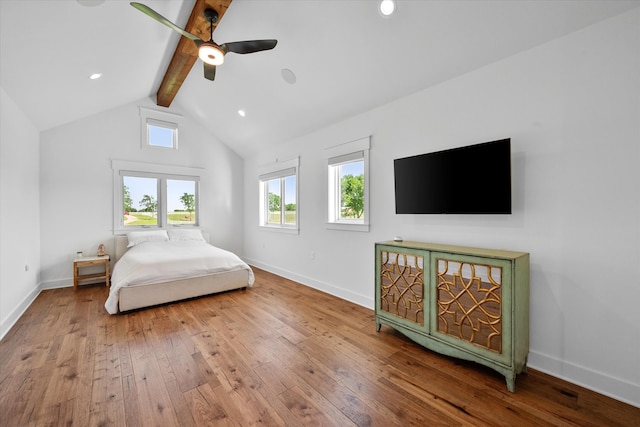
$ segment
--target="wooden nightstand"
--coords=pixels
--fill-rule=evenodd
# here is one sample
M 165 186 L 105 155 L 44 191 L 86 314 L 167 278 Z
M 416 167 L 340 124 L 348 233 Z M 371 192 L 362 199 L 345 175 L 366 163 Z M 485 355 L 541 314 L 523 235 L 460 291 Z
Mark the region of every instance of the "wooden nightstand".
M 88 256 L 76 257 L 73 262 L 74 266 L 74 292 L 78 287 L 78 283 L 80 282 L 98 279 L 103 279 L 105 282 L 107 287 L 110 287 L 110 255 L 104 255 L 102 256 Z M 104 272 L 100 273 L 84 274 L 83 275 L 79 274 L 79 268 L 92 267 L 95 266 L 104 266 Z

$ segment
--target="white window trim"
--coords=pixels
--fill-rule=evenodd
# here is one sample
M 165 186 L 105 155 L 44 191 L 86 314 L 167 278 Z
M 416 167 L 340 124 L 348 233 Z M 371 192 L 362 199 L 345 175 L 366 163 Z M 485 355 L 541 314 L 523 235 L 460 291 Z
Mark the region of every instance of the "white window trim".
M 259 218 L 258 225 L 261 230 L 265 230 L 289 234 L 299 234 L 300 220 L 299 185 L 299 157 L 285 161 L 277 161 L 277 163 L 263 166 L 258 169 L 259 197 Z M 295 175 L 296 183 L 296 222 L 295 226 L 291 225 L 281 224 L 275 225 L 266 223 L 265 219 L 268 214 L 268 206 L 265 205 L 265 187 L 262 183 L 268 179 L 272 179 L 291 175 Z M 290 173 L 291 168 L 295 170 L 295 173 Z
M 369 167 L 369 158 L 370 142 L 371 136 L 367 136 L 359 139 L 323 149 L 323 156 L 327 162 L 327 216 L 325 225 L 327 229 L 353 231 L 368 232 L 370 224 L 369 195 L 370 180 Z M 335 179 L 329 176 L 329 166 L 336 165 L 342 162 L 355 159 L 356 157 L 364 159 L 364 208 L 363 221 L 356 223 L 352 221 L 344 220 L 336 220 L 334 212 L 335 206 L 336 188 L 331 188 L 331 184 L 335 185 Z
M 141 146 L 143 149 L 162 150 L 178 150 L 178 132 L 182 118 L 182 116 L 177 114 L 151 109 L 144 107 L 139 107 L 141 137 Z M 167 128 L 173 130 L 173 147 L 165 147 L 149 144 L 148 124 L 155 126 Z
M 139 162 L 112 159 L 113 183 L 113 234 L 124 234 L 130 231 L 152 228 L 156 228 L 163 229 L 176 227 L 191 228 L 199 228 L 203 213 L 200 207 L 201 181 L 201 177 L 204 173 L 204 169 L 200 168 Z M 164 216 L 167 212 L 158 213 L 158 226 L 125 227 L 122 210 L 123 206 L 122 178 L 122 174 L 130 176 L 145 176 L 156 177 L 160 176 L 166 179 L 186 179 L 196 181 L 196 225 L 184 225 L 166 224 Z M 166 188 L 161 187 L 158 191 L 158 206 L 166 197 Z

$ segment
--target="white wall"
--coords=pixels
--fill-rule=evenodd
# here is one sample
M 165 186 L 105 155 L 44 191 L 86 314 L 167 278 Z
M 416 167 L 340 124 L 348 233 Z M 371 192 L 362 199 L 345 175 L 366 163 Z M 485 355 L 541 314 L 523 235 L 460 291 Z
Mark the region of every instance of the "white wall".
M 371 308 L 374 304 L 374 242 L 402 235 L 405 239 L 525 251 L 531 254 L 530 366 L 640 406 L 640 309 L 640 100 L 640 9 L 620 16 L 371 111 L 359 115 L 245 160 L 245 256 L 251 263 Z M 512 137 L 513 215 L 488 216 L 394 215 L 393 158 L 504 138 Z M 326 170 L 321 149 L 372 134 L 371 163 L 371 231 L 366 233 L 326 230 Z M 257 168 L 278 159 L 285 160 L 300 155 L 300 235 L 294 236 L 259 230 Z M 438 58 L 425 58 L 426 66 Z
M 40 260 L 39 181 L 39 132 L 26 116 L 7 94 L 0 86 L 0 280 L 0 338 L 4 335 L 38 294 L 38 275 Z
M 113 187 L 111 159 L 204 168 L 200 183 L 200 227 L 210 233 L 211 242 L 221 247 L 242 254 L 243 230 L 242 216 L 243 164 L 241 158 L 190 118 L 184 116 L 179 131 L 179 150 L 143 149 L 140 143 L 140 121 L 138 105 L 158 109 L 148 98 L 140 101 L 74 122 L 42 133 L 40 149 L 41 163 L 40 176 L 41 254 L 42 264 L 41 279 L 43 288 L 72 285 L 72 261 L 76 252 L 95 253 L 99 244 L 104 243 L 109 251 L 113 254 Z M 181 111 L 171 109 L 175 114 Z

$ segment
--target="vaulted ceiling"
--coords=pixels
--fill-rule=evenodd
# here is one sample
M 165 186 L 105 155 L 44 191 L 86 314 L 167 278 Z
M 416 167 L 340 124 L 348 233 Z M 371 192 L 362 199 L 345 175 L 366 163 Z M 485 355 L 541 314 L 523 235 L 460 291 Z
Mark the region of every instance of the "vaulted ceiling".
M 189 71 L 170 108 L 202 123 L 219 139 L 244 156 L 455 77 L 639 6 L 638 0 L 569 1 L 397 0 L 397 12 L 390 17 L 381 17 L 375 0 L 232 0 L 213 35 L 217 43 L 255 39 L 278 39 L 276 49 L 247 55 L 228 54 L 224 64 L 219 66 L 214 83 L 205 79 L 199 58 Z M 181 36 L 120 0 L 0 0 L 0 85 L 41 131 L 148 97 L 154 100 Z M 139 0 L 184 29 L 196 0 Z M 283 78 L 282 69 L 292 70 L 297 79 L 292 85 Z M 94 82 L 87 77 L 97 71 L 104 75 Z M 239 117 L 237 110 L 246 110 L 246 117 Z

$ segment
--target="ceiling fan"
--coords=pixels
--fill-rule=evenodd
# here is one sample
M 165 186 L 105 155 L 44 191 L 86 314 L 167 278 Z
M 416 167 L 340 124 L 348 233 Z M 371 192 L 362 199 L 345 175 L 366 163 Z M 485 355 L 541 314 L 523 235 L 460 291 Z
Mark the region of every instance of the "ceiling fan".
M 193 41 L 196 45 L 198 49 L 198 55 L 203 62 L 204 68 L 204 77 L 209 80 L 215 80 L 216 66 L 223 64 L 225 54 L 229 52 L 241 54 L 251 53 L 273 49 L 277 43 L 276 39 L 242 41 L 219 44 L 213 41 L 213 24 L 217 21 L 219 16 L 217 11 L 211 8 L 205 9 L 204 14 L 207 21 L 210 25 L 210 37 L 209 41 L 205 41 L 196 35 L 192 34 L 177 26 L 155 11 L 142 3 L 130 2 L 132 6 L 159 22 L 165 25 Z

